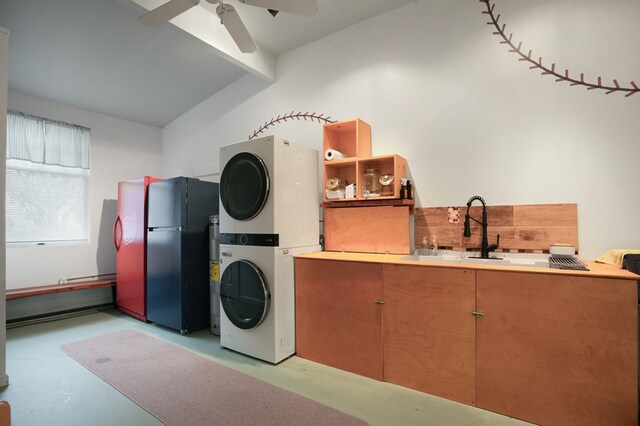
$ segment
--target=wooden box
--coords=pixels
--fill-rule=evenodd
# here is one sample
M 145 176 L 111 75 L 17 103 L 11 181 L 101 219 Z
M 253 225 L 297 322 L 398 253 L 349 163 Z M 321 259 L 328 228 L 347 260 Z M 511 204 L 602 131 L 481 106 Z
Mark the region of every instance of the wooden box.
M 390 254 L 411 254 L 410 223 L 410 205 L 382 205 L 378 206 L 354 207 L 324 207 L 324 238 L 326 251 L 339 251 Z

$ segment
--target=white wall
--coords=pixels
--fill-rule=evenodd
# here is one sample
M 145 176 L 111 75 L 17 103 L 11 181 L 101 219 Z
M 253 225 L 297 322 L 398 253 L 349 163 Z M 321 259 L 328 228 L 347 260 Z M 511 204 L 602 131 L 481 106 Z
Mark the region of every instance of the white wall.
M 490 205 L 542 203 L 578 203 L 581 258 L 593 259 L 609 248 L 640 248 L 640 233 L 634 218 L 640 207 L 635 186 L 640 176 L 640 93 L 630 97 L 556 83 L 553 78 L 531 69 L 494 36 L 482 2 L 421 0 L 362 23 L 279 57 L 277 82 L 267 87 L 248 75 L 162 129 L 163 171 L 173 176 L 218 163 L 218 146 L 244 140 L 265 121 L 292 110 L 323 112 L 338 120 L 360 117 L 371 124 L 373 155 L 396 153 L 407 158 L 420 206 L 463 206 L 472 195 L 482 195 Z M 555 62 L 559 71 L 568 68 L 573 78 L 583 72 L 588 82 L 601 76 L 608 85 L 615 79 L 626 88 L 634 78 L 640 86 L 640 29 L 640 2 L 620 0 L 569 0 L 559 1 L 497 0 L 495 12 L 501 14 L 500 22 L 536 58 L 542 55 L 545 66 Z M 270 132 L 322 150 L 322 129 L 320 123 L 291 122 L 275 126 Z
M 9 91 L 8 108 L 36 115 L 77 124 L 91 128 L 91 151 L 90 204 L 91 229 L 89 245 L 6 247 L 7 289 L 57 283 L 60 278 L 70 278 L 109 273 L 115 273 L 115 253 L 112 240 L 112 229 L 115 218 L 117 202 L 117 182 L 145 175 L 161 176 L 161 129 L 71 107 L 66 105 L 12 91 Z

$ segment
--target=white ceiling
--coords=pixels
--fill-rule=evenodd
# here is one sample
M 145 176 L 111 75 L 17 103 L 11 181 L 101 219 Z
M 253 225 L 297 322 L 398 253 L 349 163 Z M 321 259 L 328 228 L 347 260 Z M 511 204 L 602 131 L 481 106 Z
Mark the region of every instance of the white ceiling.
M 236 8 L 261 50 L 253 57 L 237 52 L 225 53 L 201 36 L 195 36 L 169 23 L 153 28 L 142 26 L 136 18 L 165 0 L 0 0 L 0 26 L 9 29 L 9 89 L 63 103 L 80 108 L 155 126 L 162 127 L 249 72 L 261 75 L 251 67 L 250 61 L 265 55 L 271 58 L 377 15 L 415 0 L 318 0 L 319 13 L 310 18 L 281 13 L 274 18 L 266 10 L 229 0 Z M 218 31 L 221 26 L 210 5 L 204 1 L 188 13 Z

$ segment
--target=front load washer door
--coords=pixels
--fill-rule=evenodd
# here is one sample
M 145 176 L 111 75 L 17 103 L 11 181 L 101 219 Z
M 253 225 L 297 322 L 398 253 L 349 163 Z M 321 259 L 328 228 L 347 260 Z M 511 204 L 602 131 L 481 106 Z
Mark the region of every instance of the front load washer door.
M 254 154 L 246 152 L 242 152 L 232 157 L 225 166 L 222 173 L 220 183 L 220 196 L 223 207 L 230 216 L 237 220 L 250 220 L 260 213 L 266 202 L 269 194 L 269 175 L 265 164 L 261 158 Z
M 245 330 L 255 328 L 263 322 L 269 311 L 271 297 L 266 279 L 260 269 L 250 261 L 244 260 L 237 260 L 227 266 L 221 277 L 220 292 L 221 304 L 228 319 L 237 327 Z

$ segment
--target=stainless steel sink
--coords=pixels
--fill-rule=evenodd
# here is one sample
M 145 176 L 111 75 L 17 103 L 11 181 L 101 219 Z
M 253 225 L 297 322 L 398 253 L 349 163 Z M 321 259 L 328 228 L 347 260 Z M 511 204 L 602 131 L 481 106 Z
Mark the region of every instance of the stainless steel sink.
M 479 253 L 472 252 L 444 251 L 417 250 L 415 254 L 403 257 L 398 260 L 423 262 L 428 263 L 443 263 L 500 266 L 519 266 L 530 267 L 549 268 L 548 256 L 535 254 L 507 253 L 499 253 L 487 259 L 483 259 L 479 257 Z

